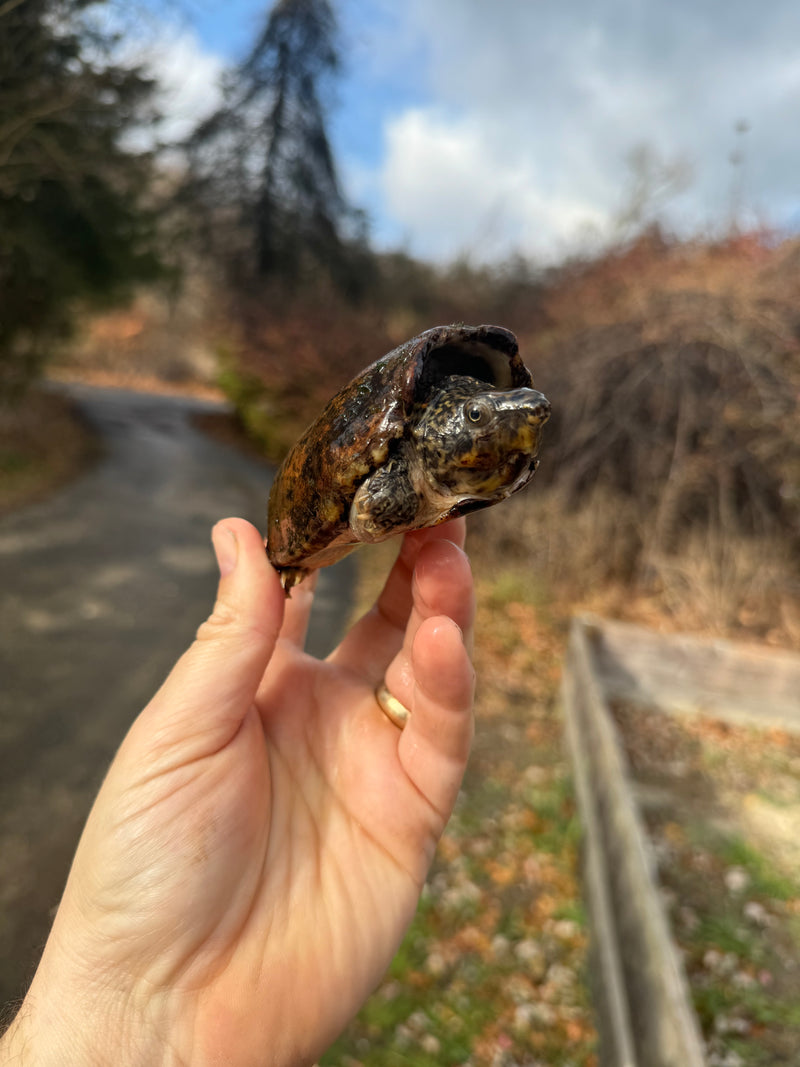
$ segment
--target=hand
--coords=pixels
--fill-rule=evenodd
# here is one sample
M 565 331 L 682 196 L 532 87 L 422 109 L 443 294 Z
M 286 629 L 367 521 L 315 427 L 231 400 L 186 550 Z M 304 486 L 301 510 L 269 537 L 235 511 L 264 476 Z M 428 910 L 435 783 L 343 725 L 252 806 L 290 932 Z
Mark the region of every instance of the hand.
M 464 521 L 408 535 L 377 603 L 324 663 L 302 652 L 313 594 L 313 578 L 296 587 L 287 601 L 254 526 L 228 518 L 212 532 L 222 575 L 215 610 L 124 740 L 89 816 L 44 954 L 21 1012 L 0 1047 L 0 1062 L 127 1065 L 188 1064 L 263 1065 L 310 1064 L 338 1034 L 382 977 L 414 913 L 421 887 L 460 786 L 471 740 L 473 674 L 466 648 L 474 615 L 469 565 L 462 551 Z M 390 691 L 413 711 L 402 733 L 379 710 L 373 691 L 385 675 Z

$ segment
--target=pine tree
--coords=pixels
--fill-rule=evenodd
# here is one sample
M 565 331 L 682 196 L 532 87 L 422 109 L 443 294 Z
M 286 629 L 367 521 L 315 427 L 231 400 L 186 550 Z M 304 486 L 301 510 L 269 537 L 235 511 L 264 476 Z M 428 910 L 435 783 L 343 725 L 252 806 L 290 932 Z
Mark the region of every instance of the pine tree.
M 258 276 L 277 276 L 291 281 L 306 277 L 321 268 L 346 288 L 351 279 L 347 243 L 357 225 L 359 214 L 350 209 L 341 192 L 327 129 L 327 106 L 332 79 L 340 69 L 336 22 L 329 0 L 277 0 L 248 57 L 233 71 L 226 82 L 224 106 L 197 129 L 189 144 L 194 178 L 218 208 L 234 208 L 249 237 L 250 266 Z
M 125 283 L 153 276 L 158 270 L 152 214 L 142 206 L 152 175 L 150 156 L 124 147 L 124 136 L 149 116 L 153 83 L 138 70 L 119 67 L 111 58 L 114 39 L 84 17 L 98 0 L 0 0 L 0 398 L 16 394 L 33 376 L 48 353 L 54 339 L 68 333 L 78 302 L 110 299 Z

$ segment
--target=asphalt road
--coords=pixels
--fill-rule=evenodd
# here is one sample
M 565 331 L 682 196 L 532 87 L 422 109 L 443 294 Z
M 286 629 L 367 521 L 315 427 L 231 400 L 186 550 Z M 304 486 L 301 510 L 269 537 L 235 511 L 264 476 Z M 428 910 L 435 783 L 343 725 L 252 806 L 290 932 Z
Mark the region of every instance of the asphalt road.
M 22 994 L 36 966 L 84 819 L 107 766 L 133 718 L 150 697 L 211 608 L 216 584 L 216 570 L 208 535 L 215 520 L 239 514 L 264 528 L 270 471 L 193 428 L 191 414 L 215 407 L 207 402 L 79 386 L 69 390 L 103 442 L 103 458 L 80 479 L 39 504 L 0 520 L 0 1007 Z M 352 562 L 347 560 L 323 572 L 317 594 L 308 650 L 324 655 L 335 644 L 349 603 Z

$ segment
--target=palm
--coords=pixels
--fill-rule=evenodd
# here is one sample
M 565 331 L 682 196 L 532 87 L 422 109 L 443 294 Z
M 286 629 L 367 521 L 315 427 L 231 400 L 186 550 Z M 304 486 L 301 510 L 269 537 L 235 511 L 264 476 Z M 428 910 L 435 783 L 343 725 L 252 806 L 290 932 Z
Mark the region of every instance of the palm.
M 108 856 L 106 840 L 97 841 L 110 876 L 100 911 L 127 914 L 132 930 L 113 933 L 114 944 L 126 946 L 125 968 L 144 973 L 147 985 L 168 988 L 173 1013 L 193 1023 L 176 1044 L 192 1048 L 193 1062 L 260 1063 L 266 1035 L 281 1034 L 286 1047 L 270 1050 L 276 1061 L 310 1062 L 352 1016 L 379 979 L 412 916 L 424 877 L 458 789 L 470 739 L 464 713 L 472 683 L 467 663 L 454 647 L 454 627 L 442 625 L 444 614 L 469 629 L 473 603 L 467 571 L 437 530 L 411 537 L 374 611 L 353 629 L 326 663 L 311 659 L 302 650 L 311 596 L 301 588 L 289 601 L 276 649 L 244 717 L 225 719 L 162 742 L 152 723 L 162 715 L 159 696 L 135 725 L 108 778 L 112 810 L 126 810 L 119 851 Z M 402 735 L 380 712 L 372 694 L 384 675 L 394 694 L 415 709 Z M 408 565 L 426 540 L 438 543 L 427 548 L 428 574 L 421 562 L 414 597 Z M 444 702 L 431 693 L 433 677 L 443 686 Z M 93 852 L 91 820 L 83 849 Z M 104 919 L 100 946 L 110 940 Z M 127 897 L 122 909 L 114 894 Z

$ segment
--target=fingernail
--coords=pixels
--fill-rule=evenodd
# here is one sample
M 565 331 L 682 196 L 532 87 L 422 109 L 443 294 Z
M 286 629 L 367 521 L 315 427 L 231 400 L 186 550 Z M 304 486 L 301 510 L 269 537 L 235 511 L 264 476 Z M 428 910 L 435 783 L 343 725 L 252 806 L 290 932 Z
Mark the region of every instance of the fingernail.
M 211 538 L 221 577 L 226 577 L 234 570 L 238 556 L 238 543 L 235 535 L 231 529 L 219 523 L 212 530 Z

